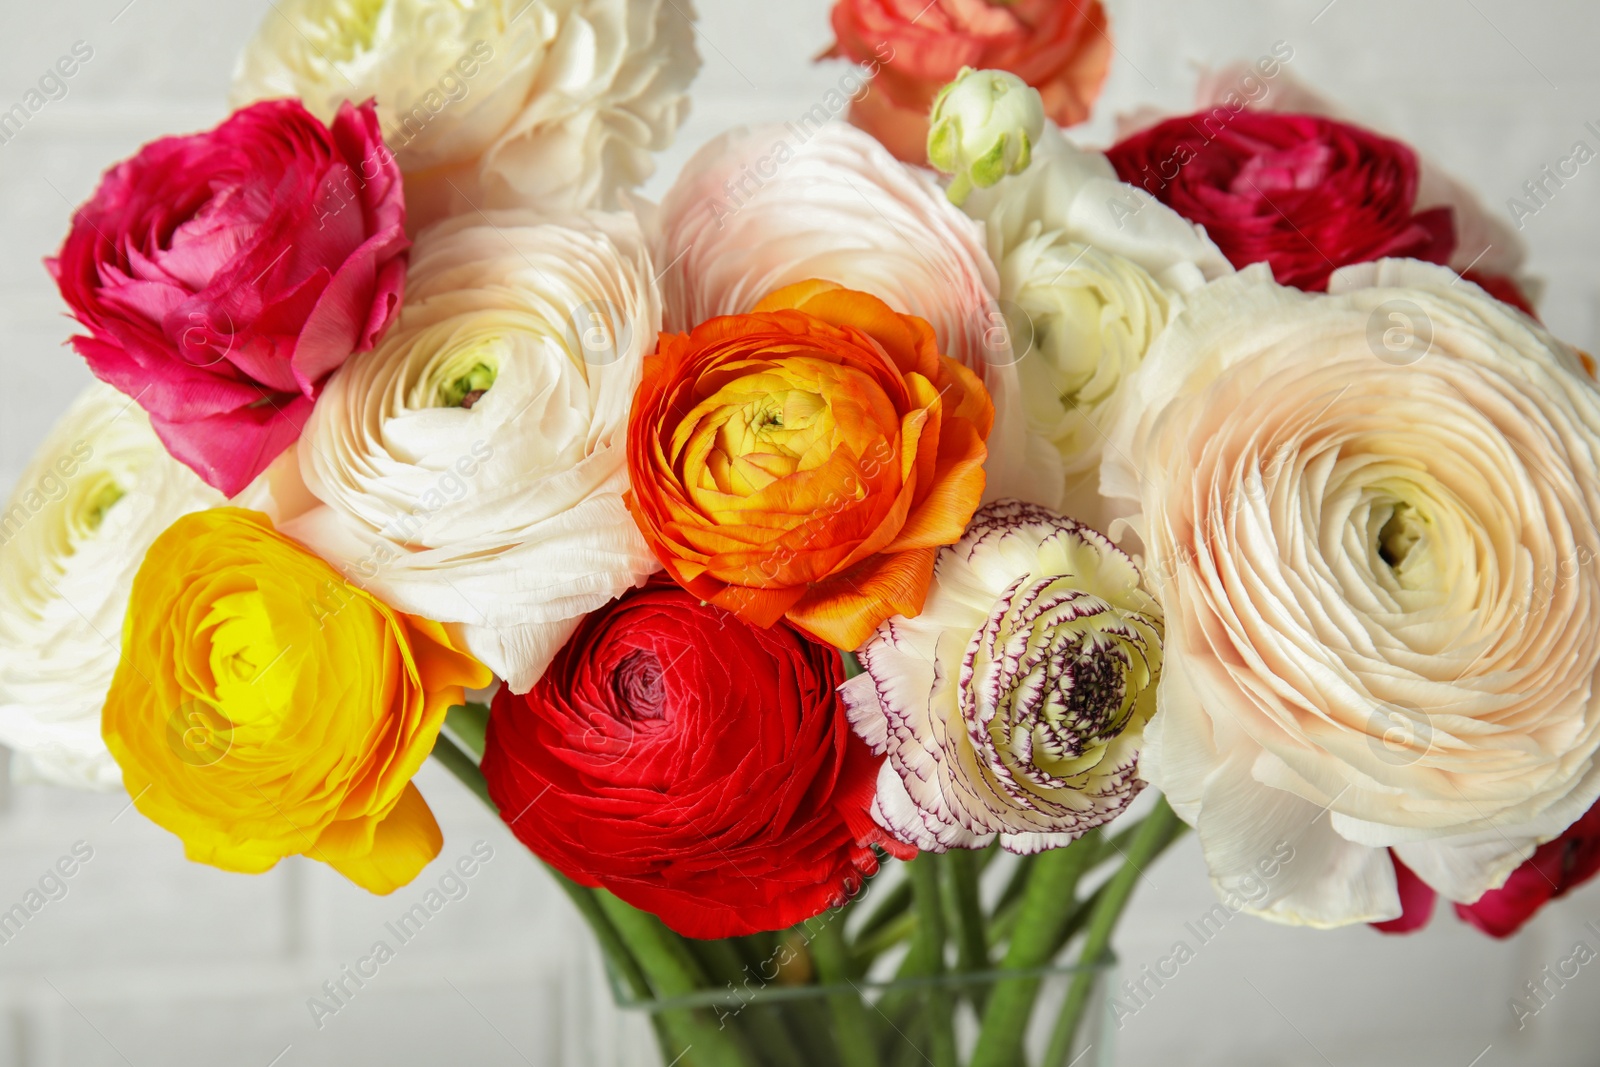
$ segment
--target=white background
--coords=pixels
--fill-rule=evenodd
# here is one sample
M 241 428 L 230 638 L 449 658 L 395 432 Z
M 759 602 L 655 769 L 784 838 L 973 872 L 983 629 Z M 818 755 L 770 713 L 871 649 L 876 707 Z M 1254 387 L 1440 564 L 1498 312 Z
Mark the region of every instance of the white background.
M 0 1065 L 137 1065 L 595 1065 L 628 1062 L 641 1031 L 610 1006 L 576 914 L 509 835 L 449 777 L 431 765 L 419 779 L 447 834 L 441 864 L 389 899 L 372 899 L 317 864 L 293 859 L 262 878 L 229 875 L 183 862 L 177 841 L 123 808 L 127 800 L 24 785 L 0 789 L 0 911 L 12 905 L 78 839 L 95 849 L 65 898 L 50 905 L 0 951 Z M 1260 56 L 1281 39 L 1295 48 L 1291 69 L 1372 122 L 1411 141 L 1477 187 L 1495 211 L 1545 164 L 1564 156 L 1600 111 L 1594 50 L 1600 15 L 1588 0 L 1123 0 L 1112 5 L 1119 55 L 1091 137 L 1104 138 L 1112 112 L 1145 103 L 1182 108 L 1193 86 L 1193 65 Z M 1600 1056 L 1600 966 L 1590 965 L 1519 1035 L 1507 1001 L 1542 968 L 1567 956 L 1590 918 L 1600 921 L 1600 891 L 1591 889 L 1550 910 L 1516 941 L 1495 944 L 1443 913 L 1423 936 L 1389 940 L 1363 928 L 1318 934 L 1237 918 L 1117 1034 L 1120 1064 L 1465 1067 L 1594 1064 Z M 0 110 L 10 106 L 79 39 L 95 49 L 63 100 L 50 103 L 0 154 L 0 487 L 10 487 L 38 440 L 90 375 L 62 343 L 71 330 L 40 260 L 58 246 L 72 208 L 89 194 L 100 170 L 158 135 L 207 127 L 221 119 L 232 57 L 269 7 L 268 0 L 0 0 Z M 700 0 L 703 69 L 693 114 L 652 189 L 657 194 L 691 149 L 732 123 L 796 118 L 836 82 L 843 68 L 807 62 L 829 42 L 825 0 Z M 1589 351 L 1600 349 L 1600 166 L 1588 167 L 1526 226 L 1534 270 L 1549 280 L 1544 316 L 1557 332 Z M 451 904 L 319 1033 L 305 1000 L 361 954 L 478 838 L 496 849 L 464 900 Z M 1212 903 L 1197 847 L 1188 839 L 1150 870 L 1118 939 L 1128 969 L 1155 962 Z

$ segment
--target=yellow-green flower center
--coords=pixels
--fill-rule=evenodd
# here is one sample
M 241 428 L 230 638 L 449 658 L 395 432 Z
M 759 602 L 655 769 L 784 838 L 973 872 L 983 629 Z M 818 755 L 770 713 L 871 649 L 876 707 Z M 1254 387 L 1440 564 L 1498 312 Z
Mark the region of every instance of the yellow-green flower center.
M 335 62 L 347 62 L 356 56 L 371 49 L 375 40 L 379 19 L 388 0 L 336 0 L 327 11 L 327 20 L 323 26 L 324 52 Z
M 122 487 L 114 481 L 107 480 L 96 487 L 85 497 L 81 506 L 79 521 L 81 528 L 88 533 L 96 533 L 103 524 L 107 514 L 126 494 Z
M 1407 563 L 1417 546 L 1426 536 L 1426 519 L 1415 509 L 1407 503 L 1397 503 L 1391 515 L 1378 530 L 1377 544 L 1379 556 L 1396 574 L 1404 583 Z

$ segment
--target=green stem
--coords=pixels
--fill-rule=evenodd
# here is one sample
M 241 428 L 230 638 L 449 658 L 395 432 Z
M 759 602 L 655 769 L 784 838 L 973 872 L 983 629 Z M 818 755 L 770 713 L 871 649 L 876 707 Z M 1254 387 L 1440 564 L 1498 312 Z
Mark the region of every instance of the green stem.
M 1127 904 L 1145 867 L 1183 832 L 1183 825 L 1163 797 L 1135 831 L 1125 851 L 1125 863 L 1111 878 L 1089 918 L 1084 942 L 1079 957 L 1080 968 L 1074 977 L 1065 1002 L 1057 1019 L 1043 1064 L 1050 1067 L 1066 1063 L 1097 977 L 1105 973 L 1099 966 L 1105 961 L 1116 924 Z
M 912 899 L 912 890 L 910 880 L 906 879 L 882 894 L 882 900 L 874 902 L 873 910 L 859 927 L 855 935 L 858 944 L 888 925 L 903 917 L 911 907 Z
M 651 995 L 649 984 L 630 951 L 600 907 L 596 890 L 582 886 L 546 864 L 546 869 L 565 893 L 589 925 L 614 973 L 628 988 L 629 993 L 637 1000 L 648 1000 Z M 441 733 L 436 742 L 432 754 L 494 812 L 498 812 L 477 762 L 452 739 Z
M 1098 831 L 1092 831 L 1069 846 L 1041 853 L 1032 868 L 1019 910 L 1016 936 L 1011 937 L 1004 960 L 1005 969 L 1033 969 L 1049 964 L 1059 934 L 1070 915 L 1080 877 L 1093 866 L 1100 845 Z M 1039 977 L 1002 980 L 991 992 L 982 1021 L 978 1043 L 973 1053 L 972 1067 L 1010 1067 L 1022 1061 L 1022 1044 L 1040 985 Z
M 880 1062 L 876 1052 L 877 1038 L 861 995 L 831 994 L 827 999 L 832 1013 L 841 1067 L 879 1067 Z M 854 984 L 851 972 L 851 955 L 842 933 L 844 915 L 840 913 L 822 915 L 824 924 L 811 942 L 811 951 L 823 985 Z
M 631 946 L 657 997 L 665 999 L 685 995 L 707 988 L 707 977 L 683 941 L 654 916 L 635 908 L 609 893 L 600 890 L 596 895 L 604 912 L 626 943 Z M 761 1062 L 740 1031 L 724 1028 L 728 1018 L 719 1011 L 715 1024 L 701 1012 L 689 1009 L 678 1009 L 661 1013 L 665 1025 L 687 1055 L 682 1061 L 684 1067 L 742 1067 Z
M 879 956 L 914 936 L 918 929 L 917 916 L 914 912 L 907 912 L 870 935 L 857 940 L 853 954 L 856 975 L 864 975 Z
M 940 887 L 938 856 L 924 852 L 909 863 L 909 872 L 913 887 L 913 894 L 920 921 L 917 940 L 912 949 L 917 956 L 921 973 L 935 976 L 944 973 L 945 926 Z M 957 1053 L 954 1034 L 954 1015 L 948 991 L 935 986 L 928 989 L 926 1004 L 931 1031 L 930 1039 L 933 1067 L 957 1067 Z
M 454 741 L 476 759 L 480 761 L 485 748 L 490 709 L 485 705 L 470 703 L 451 707 L 447 712 L 444 728 L 451 734 Z
M 984 920 L 979 891 L 979 856 L 968 850 L 956 849 L 946 854 L 945 861 L 947 867 L 956 920 L 956 939 L 959 969 L 966 972 L 985 971 L 989 966 Z

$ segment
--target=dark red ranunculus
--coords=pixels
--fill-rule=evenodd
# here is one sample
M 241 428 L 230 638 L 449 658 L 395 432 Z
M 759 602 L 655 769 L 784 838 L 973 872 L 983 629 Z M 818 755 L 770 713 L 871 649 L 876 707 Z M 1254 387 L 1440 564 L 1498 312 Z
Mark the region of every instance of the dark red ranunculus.
M 1317 116 L 1219 108 L 1165 121 L 1114 144 L 1107 154 L 1121 180 L 1141 188 L 1205 230 L 1235 267 L 1267 262 L 1279 283 L 1311 291 L 1325 290 L 1332 272 L 1339 267 L 1394 256 L 1446 264 L 1457 243 L 1452 214 L 1447 206 L 1415 212 L 1419 182 L 1418 159 L 1409 147 L 1355 126 Z
M 1511 937 L 1546 904 L 1583 885 L 1600 872 L 1600 804 L 1595 805 L 1559 837 L 1538 847 L 1533 856 L 1516 869 L 1501 888 L 1489 891 L 1473 904 L 1455 904 L 1458 917 L 1497 939 Z M 1424 927 L 1431 916 L 1437 894 L 1391 853 L 1399 883 L 1403 914 L 1399 919 L 1373 925 L 1385 933 L 1407 933 Z
M 878 865 L 871 843 L 889 843 L 869 816 L 880 762 L 852 732 L 836 687 L 845 679 L 839 654 L 783 623 L 756 628 L 659 578 L 587 617 L 531 692 L 519 697 L 503 687 L 494 700 L 482 768 L 492 799 L 520 841 L 550 864 L 583 885 L 603 887 L 686 936 L 710 939 L 786 928 L 844 902 Z
M 405 208 L 400 171 L 382 140 L 374 106 L 345 104 L 329 128 L 294 100 L 272 100 L 241 109 L 211 132 L 157 140 L 106 173 L 92 198 L 77 212 L 59 255 L 48 264 L 68 305 L 90 335 L 72 339 L 94 373 L 144 406 L 168 451 L 230 497 L 239 492 L 297 437 L 325 379 L 352 354 L 374 346 L 400 308 L 406 262 Z
M 1474 271 L 1468 271 L 1461 275 L 1466 280 L 1479 286 L 1496 299 L 1514 307 L 1537 320 L 1539 317 L 1532 301 L 1514 278 L 1505 275 L 1485 274 Z

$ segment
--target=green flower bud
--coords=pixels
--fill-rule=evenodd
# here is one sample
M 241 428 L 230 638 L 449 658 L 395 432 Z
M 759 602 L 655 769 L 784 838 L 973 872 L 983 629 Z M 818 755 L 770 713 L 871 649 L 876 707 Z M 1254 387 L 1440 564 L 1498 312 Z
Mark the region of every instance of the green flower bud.
M 974 187 L 989 188 L 1007 174 L 1019 174 L 1029 166 L 1033 147 L 1042 135 L 1046 118 L 1040 93 L 1010 72 L 964 68 L 955 79 L 941 89 L 932 106 L 927 150 L 931 166 L 953 177 L 946 194 L 959 207 Z

